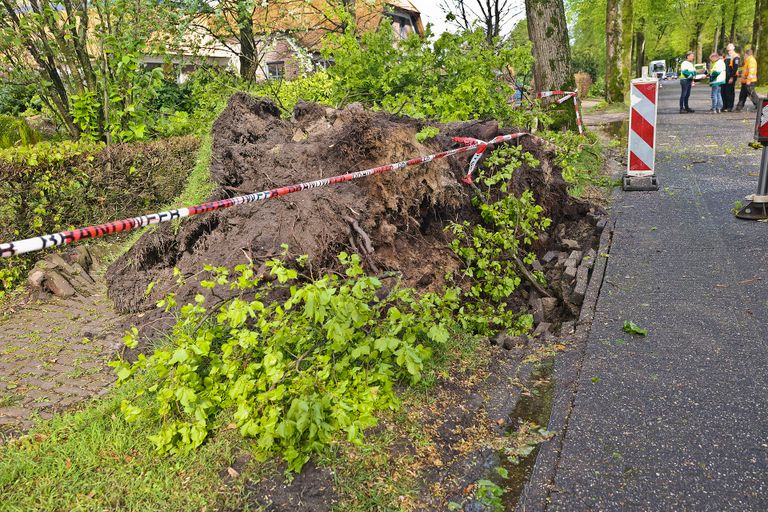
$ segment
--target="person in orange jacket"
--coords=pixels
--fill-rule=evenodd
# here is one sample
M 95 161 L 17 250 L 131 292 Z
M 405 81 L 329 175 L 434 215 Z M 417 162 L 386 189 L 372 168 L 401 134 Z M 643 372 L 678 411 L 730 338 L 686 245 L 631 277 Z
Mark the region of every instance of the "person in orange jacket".
M 756 110 L 760 101 L 759 97 L 755 89 L 755 85 L 757 81 L 757 62 L 753 54 L 753 50 L 749 49 L 745 51 L 745 57 L 742 68 L 740 70 L 740 76 L 741 88 L 739 97 L 739 101 L 734 111 L 739 112 L 744 108 L 747 97 L 749 96 Z

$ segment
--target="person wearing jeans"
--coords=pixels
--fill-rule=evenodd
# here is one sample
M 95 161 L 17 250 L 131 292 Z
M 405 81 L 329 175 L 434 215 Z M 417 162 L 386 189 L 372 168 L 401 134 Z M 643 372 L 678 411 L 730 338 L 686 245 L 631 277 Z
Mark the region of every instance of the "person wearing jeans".
M 680 72 L 681 95 L 679 101 L 680 113 L 693 113 L 695 110 L 690 109 L 688 105 L 693 80 L 696 74 L 693 64 L 694 56 L 694 52 L 688 52 L 684 60 L 681 65 Z
M 724 61 L 718 53 L 716 51 L 710 55 L 710 60 L 713 64 L 712 70 L 710 73 L 711 103 L 712 107 L 709 113 L 721 113 L 723 106 L 723 101 L 721 91 L 722 85 L 725 84 L 726 74 L 726 67 Z
M 741 88 L 738 103 L 735 109 L 736 113 L 740 111 L 744 108 L 746 100 L 749 97 L 756 109 L 760 100 L 755 88 L 757 80 L 757 62 L 753 55 L 753 50 L 749 49 L 745 51 L 745 58 L 740 73 Z

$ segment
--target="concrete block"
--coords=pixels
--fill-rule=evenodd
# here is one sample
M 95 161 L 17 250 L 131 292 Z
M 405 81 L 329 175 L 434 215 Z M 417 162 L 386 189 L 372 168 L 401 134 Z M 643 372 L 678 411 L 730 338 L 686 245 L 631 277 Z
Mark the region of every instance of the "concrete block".
M 554 260 L 558 258 L 559 252 L 555 251 L 549 251 L 542 257 L 542 261 L 546 264 L 550 263 Z
M 577 241 L 570 239 L 562 239 L 561 242 L 563 247 L 568 250 L 576 250 L 580 249 L 580 245 Z

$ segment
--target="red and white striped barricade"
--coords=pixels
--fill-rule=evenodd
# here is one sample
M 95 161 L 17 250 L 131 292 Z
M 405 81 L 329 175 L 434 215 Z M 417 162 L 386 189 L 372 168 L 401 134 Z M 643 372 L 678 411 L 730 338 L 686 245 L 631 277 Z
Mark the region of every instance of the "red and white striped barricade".
M 755 129 L 755 140 L 763 145 L 762 156 L 758 181 L 757 192 L 745 198 L 749 201 L 740 211 L 736 213 L 736 217 L 748 220 L 763 220 L 768 219 L 768 98 L 763 98 L 758 108 Z
M 659 189 L 655 174 L 656 130 L 658 98 L 658 80 L 654 78 L 640 78 L 631 81 L 630 102 L 630 113 L 628 143 L 628 168 L 623 180 L 623 191 L 654 191 Z

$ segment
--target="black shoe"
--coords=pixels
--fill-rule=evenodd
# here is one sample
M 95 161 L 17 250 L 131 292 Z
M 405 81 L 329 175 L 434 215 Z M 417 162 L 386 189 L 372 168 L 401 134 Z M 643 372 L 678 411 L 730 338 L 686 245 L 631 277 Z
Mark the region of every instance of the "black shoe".
M 684 109 L 680 109 L 679 113 L 682 114 L 688 113 L 688 111 Z
M 726 109 L 722 109 L 721 112 L 733 112 L 733 110 L 729 108 L 724 108 Z
M 686 112 L 690 113 L 694 113 L 696 111 L 694 110 L 689 108 L 685 110 L 687 111 Z
M 741 112 L 743 110 L 744 106 L 742 105 L 737 105 L 734 110 L 734 112 Z

